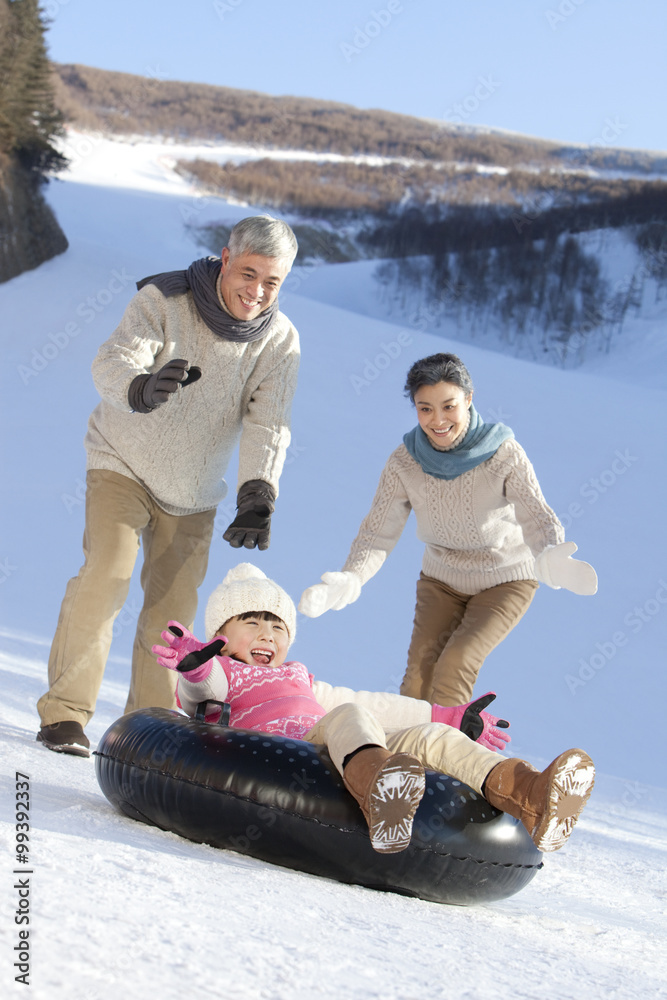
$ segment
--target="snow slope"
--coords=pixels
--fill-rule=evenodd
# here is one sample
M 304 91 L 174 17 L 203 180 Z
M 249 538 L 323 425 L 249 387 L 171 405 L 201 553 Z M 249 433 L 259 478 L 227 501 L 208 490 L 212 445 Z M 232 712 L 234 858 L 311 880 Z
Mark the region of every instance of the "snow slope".
M 85 422 L 97 399 L 88 370 L 98 347 L 118 321 L 139 277 L 188 263 L 198 252 L 185 227 L 194 219 L 234 221 L 253 210 L 198 196 L 170 170 L 169 147 L 110 142 L 99 138 L 47 192 L 72 245 L 66 254 L 0 287 L 7 404 L 2 508 L 5 531 L 0 559 L 3 606 L 0 620 L 2 840 L 7 849 L 0 929 L 4 989 L 21 994 L 12 965 L 20 927 L 14 923 L 15 771 L 31 776 L 31 995 L 37 998 L 144 996 L 149 989 L 165 997 L 285 998 L 482 998 L 494 990 L 517 998 L 642 997 L 663 995 L 667 790 L 658 743 L 665 690 L 664 651 L 667 586 L 665 523 L 658 506 L 665 478 L 664 389 L 589 371 L 565 372 L 506 357 L 354 310 L 369 285 L 363 264 L 304 269 L 291 275 L 280 303 L 302 333 L 303 363 L 294 411 L 293 441 L 281 485 L 271 548 L 251 558 L 296 596 L 325 570 L 339 568 L 370 500 L 386 457 L 415 419 L 401 392 L 406 369 L 417 357 L 446 348 L 462 353 L 476 381 L 478 407 L 485 417 L 509 422 L 535 464 L 545 494 L 600 577 L 599 594 L 587 599 L 541 587 L 527 617 L 486 662 L 477 691 L 496 689 L 498 710 L 512 720 L 513 751 L 542 764 L 568 746 L 582 745 L 592 753 L 601 774 L 592 801 L 571 840 L 519 895 L 500 903 L 464 910 L 348 887 L 197 845 L 117 815 L 97 788 L 93 762 L 50 754 L 34 742 L 36 701 L 45 688 L 48 651 L 66 581 L 81 565 Z M 396 691 L 402 675 L 422 550 L 410 521 L 397 548 L 354 606 L 313 621 L 301 617 L 293 653 L 327 681 Z M 93 744 L 123 709 L 140 591 L 136 580 L 120 618 L 97 712 L 88 729 Z M 237 557 L 220 537 L 233 512 L 235 469 L 229 469 L 230 499 L 222 504 L 201 604 Z

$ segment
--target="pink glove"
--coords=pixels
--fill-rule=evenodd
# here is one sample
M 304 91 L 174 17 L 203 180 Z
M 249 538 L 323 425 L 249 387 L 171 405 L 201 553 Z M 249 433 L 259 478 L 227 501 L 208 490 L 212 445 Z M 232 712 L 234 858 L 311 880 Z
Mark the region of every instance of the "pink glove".
M 201 650 L 206 644 L 200 641 L 180 623 L 172 620 L 168 622 L 168 628 L 160 634 L 168 646 L 153 645 L 152 650 L 159 664 L 169 669 L 176 670 L 181 660 L 190 653 Z
M 432 721 L 446 724 L 458 729 L 471 739 L 494 751 L 504 750 L 506 744 L 512 739 L 502 731 L 510 726 L 507 721 L 491 715 L 482 710 L 496 698 L 495 692 L 489 692 L 476 700 L 461 706 L 446 707 L 438 705 L 432 705 Z
M 156 655 L 158 664 L 186 674 L 189 681 L 198 682 L 204 680 L 210 674 L 212 657 L 220 652 L 228 640 L 223 636 L 208 644 L 200 641 L 191 633 L 176 621 L 169 621 L 167 630 L 162 633 L 162 637 L 169 645 L 165 647 L 158 645 L 152 646 L 152 652 Z

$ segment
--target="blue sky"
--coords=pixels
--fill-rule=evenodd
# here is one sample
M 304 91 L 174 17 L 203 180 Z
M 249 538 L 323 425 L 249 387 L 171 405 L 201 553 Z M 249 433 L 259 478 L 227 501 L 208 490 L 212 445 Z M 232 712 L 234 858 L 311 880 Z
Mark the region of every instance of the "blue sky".
M 59 62 L 74 62 L 161 78 L 196 81 L 281 95 L 295 95 L 340 101 L 363 108 L 380 108 L 428 118 L 495 127 L 561 141 L 667 151 L 665 126 L 667 5 L 663 0 L 380 0 L 113 0 L 43 0 L 42 7 L 52 24 L 47 35 L 50 57 Z

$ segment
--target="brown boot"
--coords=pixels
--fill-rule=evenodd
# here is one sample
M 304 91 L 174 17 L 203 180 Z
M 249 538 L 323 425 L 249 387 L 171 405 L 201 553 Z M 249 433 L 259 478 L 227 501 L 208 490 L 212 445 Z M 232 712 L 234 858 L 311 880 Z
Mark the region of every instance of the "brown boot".
M 372 847 L 380 853 L 395 853 L 406 849 L 410 845 L 413 818 L 425 791 L 425 777 L 424 768 L 417 758 L 407 753 L 391 753 L 383 747 L 373 746 L 361 750 L 353 756 L 344 769 L 343 778 L 345 786 L 359 804 L 367 823 Z
M 527 829 L 537 848 L 543 852 L 555 851 L 564 845 L 588 799 L 594 783 L 595 769 L 591 759 L 583 750 L 573 749 L 561 754 L 542 772 L 520 759 L 506 759 L 494 767 L 485 780 L 482 793 L 494 807 L 520 820 Z

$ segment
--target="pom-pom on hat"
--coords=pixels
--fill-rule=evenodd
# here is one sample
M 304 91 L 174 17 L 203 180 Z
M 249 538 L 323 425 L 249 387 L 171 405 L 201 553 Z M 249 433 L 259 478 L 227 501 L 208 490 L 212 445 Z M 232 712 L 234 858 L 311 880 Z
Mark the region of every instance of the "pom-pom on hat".
M 290 644 L 294 641 L 296 630 L 296 609 L 291 597 L 277 584 L 268 578 L 260 569 L 249 563 L 241 563 L 229 571 L 222 582 L 213 592 L 208 601 L 205 614 L 205 628 L 207 641 L 211 640 L 219 629 L 230 619 L 238 615 L 251 611 L 259 612 L 264 611 L 272 612 L 284 622 L 288 631 Z

